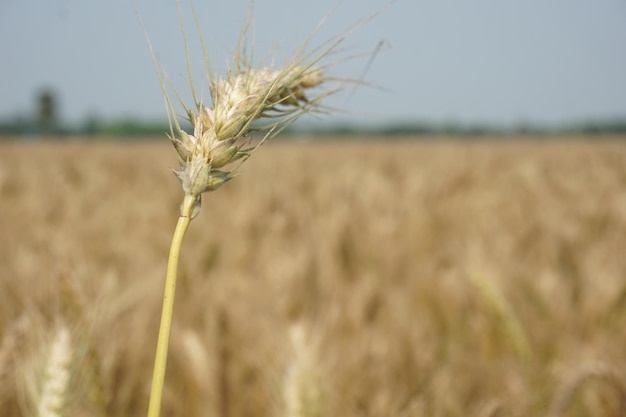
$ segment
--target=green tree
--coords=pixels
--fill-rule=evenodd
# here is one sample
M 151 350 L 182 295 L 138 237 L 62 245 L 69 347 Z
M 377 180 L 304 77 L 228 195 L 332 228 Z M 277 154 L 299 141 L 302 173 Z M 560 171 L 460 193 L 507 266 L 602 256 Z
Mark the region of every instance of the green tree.
M 37 107 L 36 114 L 37 124 L 42 132 L 51 132 L 57 127 L 58 121 L 58 101 L 56 93 L 52 89 L 44 88 L 38 93 L 37 100 Z

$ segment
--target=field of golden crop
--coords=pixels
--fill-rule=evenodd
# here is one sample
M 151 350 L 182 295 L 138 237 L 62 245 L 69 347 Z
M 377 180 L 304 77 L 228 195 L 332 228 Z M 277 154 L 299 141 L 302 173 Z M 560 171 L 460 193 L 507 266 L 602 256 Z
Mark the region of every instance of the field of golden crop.
M 204 194 L 202 211 L 192 223 L 183 245 L 163 409 L 165 417 L 339 416 L 343 417 L 494 416 L 626 416 L 626 141 L 512 141 L 392 141 L 303 143 L 281 142 L 267 144 L 242 167 L 239 177 L 213 194 Z M 167 255 L 183 192 L 168 167 L 177 167 L 175 153 L 165 138 L 159 141 L 124 143 L 0 143 L 0 416 L 7 417 L 33 415 L 46 374 L 45 361 L 56 331 L 66 327 L 71 333 L 70 390 L 64 401 L 67 416 L 138 417 L 146 414 Z

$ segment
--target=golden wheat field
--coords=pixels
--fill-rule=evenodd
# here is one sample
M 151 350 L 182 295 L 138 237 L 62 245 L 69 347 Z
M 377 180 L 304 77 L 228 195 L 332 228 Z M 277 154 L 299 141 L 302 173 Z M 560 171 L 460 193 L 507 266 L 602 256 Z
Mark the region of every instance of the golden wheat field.
M 183 244 L 162 415 L 170 417 L 339 416 L 343 417 L 494 416 L 626 416 L 626 142 L 617 139 L 554 141 L 387 141 L 303 143 L 284 141 L 266 144 L 240 169 L 238 177 L 218 191 L 203 196 L 203 208 L 191 225 Z M 178 161 L 166 138 L 158 141 L 101 143 L 67 142 L 0 142 L 0 416 L 36 416 L 46 380 L 64 368 L 69 386 L 61 401 L 63 416 L 134 417 L 146 414 L 167 256 L 183 192 L 170 170 Z M 48 359 L 61 334 L 67 335 L 61 369 L 51 371 Z

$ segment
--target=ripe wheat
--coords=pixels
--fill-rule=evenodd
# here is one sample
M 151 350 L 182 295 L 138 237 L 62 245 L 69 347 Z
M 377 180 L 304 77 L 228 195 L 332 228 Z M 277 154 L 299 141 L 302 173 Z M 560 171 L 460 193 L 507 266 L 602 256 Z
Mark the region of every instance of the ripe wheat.
M 182 241 L 190 222 L 200 211 L 202 193 L 215 191 L 233 178 L 235 170 L 265 141 L 275 135 L 303 114 L 321 109 L 321 100 L 337 90 L 339 80 L 325 75 L 324 70 L 329 67 L 320 67 L 320 62 L 358 27 L 352 29 L 342 36 L 325 42 L 309 51 L 310 37 L 292 58 L 277 70 L 268 66 L 253 67 L 253 58 L 249 52 L 248 24 L 244 24 L 240 36 L 238 47 L 229 70 L 223 78 L 214 73 L 206 50 L 203 50 L 207 67 L 212 108 L 199 100 L 194 86 L 184 25 L 181 12 L 181 21 L 185 42 L 188 72 L 194 101 L 193 106 L 188 106 L 177 96 L 193 127 L 193 133 L 188 133 L 182 129 L 175 115 L 174 107 L 162 75 L 157 71 L 169 111 L 171 132 L 169 137 L 177 152 L 180 166 L 180 170 L 174 171 L 181 183 L 184 194 L 180 215 L 172 241 L 167 270 L 161 324 L 159 332 L 148 415 L 152 417 L 159 417 L 164 382 L 176 284 L 176 274 Z M 257 145 L 251 145 L 253 132 L 262 135 Z M 315 94 L 308 96 L 308 90 L 317 89 Z

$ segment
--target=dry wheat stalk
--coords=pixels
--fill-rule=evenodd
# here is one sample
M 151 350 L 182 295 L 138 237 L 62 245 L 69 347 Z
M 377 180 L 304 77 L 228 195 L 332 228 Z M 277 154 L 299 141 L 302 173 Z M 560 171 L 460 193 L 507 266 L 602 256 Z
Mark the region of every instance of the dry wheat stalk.
M 329 65 L 323 66 L 319 62 L 356 30 L 370 19 L 365 20 L 342 36 L 328 40 L 317 47 L 310 48 L 311 36 L 307 39 L 291 60 L 278 69 L 266 65 L 254 69 L 248 34 L 250 24 L 244 24 L 232 64 L 223 78 L 214 73 L 203 42 L 202 44 L 208 75 L 208 81 L 212 108 L 199 100 L 194 87 L 186 35 L 179 2 L 179 10 L 184 38 L 189 79 L 194 101 L 194 106 L 187 106 L 177 94 L 179 100 L 193 126 L 193 133 L 187 133 L 180 127 L 164 78 L 155 62 L 155 66 L 167 104 L 171 127 L 169 137 L 179 156 L 180 170 L 174 171 L 182 185 L 184 196 L 180 215 L 172 240 L 167 270 L 162 315 L 156 354 L 148 416 L 159 417 L 173 311 L 177 267 L 182 241 L 190 222 L 199 213 L 202 193 L 216 190 L 232 179 L 235 171 L 264 141 L 275 135 L 304 113 L 323 110 L 320 101 L 337 90 L 340 84 L 347 81 L 326 76 L 324 72 Z M 256 145 L 251 147 L 251 134 L 261 132 L 261 141 Z M 320 86 L 317 93 L 308 97 L 304 92 Z M 201 36 L 200 25 L 194 10 L 197 29 Z M 255 122 L 264 121 L 259 127 Z
M 283 394 L 287 417 L 318 417 L 323 415 L 323 391 L 320 379 L 317 358 L 311 343 L 302 324 L 293 324 L 289 330 L 289 334 L 292 350 L 292 360 L 285 376 L 283 387 Z
M 39 399 L 37 407 L 37 417 L 60 417 L 64 415 L 63 410 L 66 404 L 68 392 L 67 391 L 71 375 L 70 370 L 72 361 L 73 351 L 70 332 L 67 327 L 61 326 L 56 332 L 48 356 Z
M 0 406 L 1 408 L 13 382 L 10 380 L 15 371 L 15 357 L 21 341 L 29 325 L 29 320 L 28 315 L 22 314 L 19 318 L 15 320 L 3 335 L 0 347 Z
M 579 390 L 587 383 L 592 380 L 605 381 L 606 385 L 614 390 L 617 396 L 619 403 L 619 412 L 622 413 L 626 412 L 626 386 L 618 373 L 606 366 L 601 364 L 593 364 L 590 366 L 581 367 L 571 378 L 567 380 L 557 392 L 557 394 L 550 405 L 546 415 L 549 417 L 557 417 L 565 415 L 565 412 Z
M 532 351 L 526 333 L 522 324 L 504 293 L 496 281 L 481 274 L 476 274 L 471 277 L 471 281 L 480 295 L 491 309 L 495 317 L 501 325 L 504 332 L 512 346 L 518 359 L 525 365 L 530 361 Z

